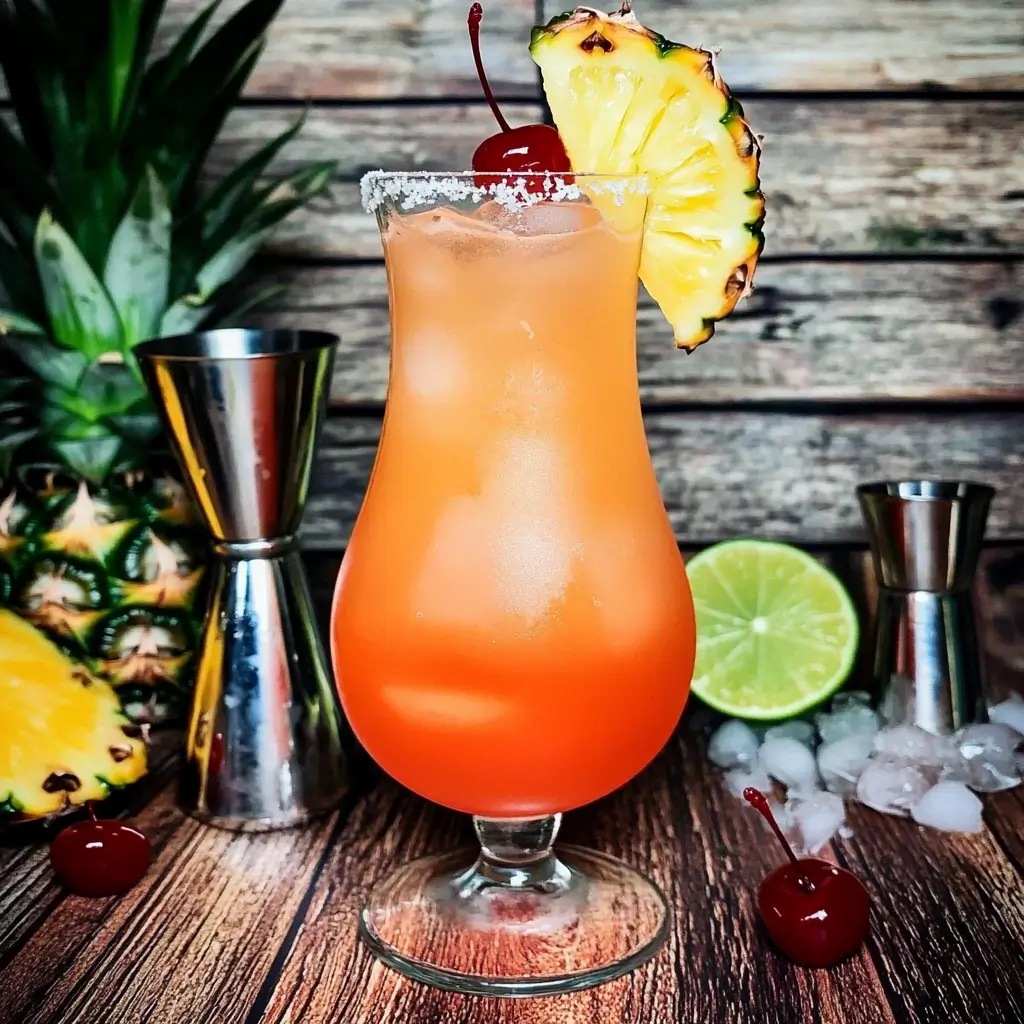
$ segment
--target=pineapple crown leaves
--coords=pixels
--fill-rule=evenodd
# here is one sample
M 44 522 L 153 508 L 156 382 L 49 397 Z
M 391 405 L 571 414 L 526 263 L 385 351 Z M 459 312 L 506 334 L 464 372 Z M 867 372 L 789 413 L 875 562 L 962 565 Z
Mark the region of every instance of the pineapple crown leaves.
M 214 28 L 217 0 L 201 11 L 160 58 L 151 55 L 165 0 L 0 0 L 0 65 L 17 122 L 0 119 L 0 367 L 16 362 L 10 373 L 22 402 L 23 424 L 15 430 L 11 399 L 0 405 L 7 464 L 15 438 L 24 438 L 14 455 L 62 462 L 95 481 L 140 455 L 136 442 L 156 430 L 130 351 L 140 340 L 230 322 L 266 293 L 242 288 L 244 269 L 279 221 L 327 189 L 335 164 L 325 161 L 275 178 L 267 172 L 280 151 L 301 129 L 304 116 L 204 192 L 199 179 L 208 154 L 263 51 L 267 30 L 284 0 L 250 0 Z M 84 357 L 74 375 L 51 379 L 64 354 Z M 113 352 L 122 360 L 96 371 L 96 388 L 82 386 L 91 365 Z M 107 384 L 125 389 L 123 403 L 112 400 Z M 42 348 L 58 350 L 44 370 Z
M 165 313 L 184 301 L 194 315 L 216 316 L 218 291 L 241 272 L 277 223 L 327 188 L 335 164 L 325 161 L 267 183 L 268 165 L 301 128 L 302 120 L 266 145 L 202 196 L 197 183 L 206 158 L 263 50 L 266 32 L 283 0 L 250 0 L 212 32 L 208 32 L 220 0 L 203 9 L 160 59 L 149 59 L 165 0 L 0 0 L 0 62 L 17 119 L 17 130 L 0 120 L 0 330 L 39 328 L 59 343 L 94 353 L 128 350 L 139 341 L 162 333 Z M 181 322 L 175 313 L 166 326 Z

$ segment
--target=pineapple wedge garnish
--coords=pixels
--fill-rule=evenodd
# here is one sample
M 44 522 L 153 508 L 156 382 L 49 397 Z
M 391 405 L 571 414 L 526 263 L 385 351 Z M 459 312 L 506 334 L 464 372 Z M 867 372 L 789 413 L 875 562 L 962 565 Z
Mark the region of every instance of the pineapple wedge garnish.
M 677 346 L 691 351 L 713 335 L 715 322 L 726 316 L 752 287 L 754 270 L 763 245 L 764 198 L 758 184 L 760 145 L 744 119 L 742 110 L 718 74 L 713 53 L 676 44 L 642 26 L 626 2 L 620 11 L 607 15 L 582 6 L 534 30 L 530 51 L 542 73 L 546 98 L 574 171 L 618 175 L 645 173 L 652 189 L 648 204 L 640 278 L 672 326 Z

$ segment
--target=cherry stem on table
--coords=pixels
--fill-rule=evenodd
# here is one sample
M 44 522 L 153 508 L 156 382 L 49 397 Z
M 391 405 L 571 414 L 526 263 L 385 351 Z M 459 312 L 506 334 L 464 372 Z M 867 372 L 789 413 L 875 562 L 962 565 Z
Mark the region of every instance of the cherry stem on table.
M 479 79 L 486 98 L 495 117 L 503 132 L 508 132 L 512 130 L 502 113 L 488 81 L 483 65 L 479 41 L 480 25 L 483 15 L 483 9 L 480 3 L 473 3 L 469 10 L 468 25 L 474 59 Z
M 799 861 L 776 820 L 767 799 L 763 793 L 755 788 L 749 787 L 744 790 L 743 795 L 747 802 L 756 809 L 769 824 L 793 864 L 799 866 Z M 800 874 L 799 880 L 800 886 L 809 892 L 814 891 L 816 885 L 804 874 Z

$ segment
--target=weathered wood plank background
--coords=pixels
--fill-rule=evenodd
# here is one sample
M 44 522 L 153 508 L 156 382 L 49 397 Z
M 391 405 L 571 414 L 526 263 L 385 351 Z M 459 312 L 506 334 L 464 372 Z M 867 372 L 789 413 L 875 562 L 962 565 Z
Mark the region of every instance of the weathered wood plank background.
M 754 296 L 691 358 L 676 352 L 658 310 L 644 297 L 639 314 L 639 372 L 652 452 L 672 520 L 684 544 L 749 533 L 800 541 L 852 541 L 861 535 L 853 488 L 867 478 L 902 475 L 952 475 L 985 479 L 1000 488 L 989 536 L 1024 538 L 1024 161 L 1020 156 L 1024 103 L 1024 3 L 1020 0 L 767 0 L 753 5 L 732 0 L 637 0 L 638 15 L 673 39 L 721 48 L 720 65 L 765 141 L 763 183 L 768 202 L 767 245 Z M 345 544 L 372 465 L 388 369 L 387 292 L 376 225 L 359 207 L 357 182 L 367 168 L 465 168 L 476 143 L 494 127 L 478 87 L 465 33 L 466 0 L 288 0 L 243 104 L 232 116 L 209 170 L 218 174 L 291 122 L 311 100 L 306 129 L 281 160 L 281 169 L 328 156 L 339 160 L 331 196 L 293 218 L 276 237 L 261 268 L 290 289 L 258 322 L 333 330 L 343 338 L 306 532 L 308 545 L 332 550 Z M 545 114 L 540 78 L 525 49 L 531 26 L 569 6 L 569 0 L 502 0 L 488 6 L 483 33 L 486 62 L 512 123 L 540 120 Z M 170 0 L 167 30 L 175 31 L 202 0 Z M 217 16 L 226 17 L 241 0 L 227 0 Z

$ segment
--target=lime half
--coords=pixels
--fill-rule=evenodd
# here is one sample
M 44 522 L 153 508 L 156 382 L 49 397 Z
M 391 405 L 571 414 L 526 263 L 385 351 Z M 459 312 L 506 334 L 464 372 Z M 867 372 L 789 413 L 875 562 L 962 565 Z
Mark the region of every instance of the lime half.
M 715 709 L 736 717 L 758 720 L 774 720 L 800 714 L 831 696 L 845 681 L 854 663 L 859 631 L 854 606 L 839 580 L 813 557 L 789 545 L 755 540 L 738 540 L 718 544 L 698 554 L 686 564 L 696 609 L 697 647 L 692 692 Z

